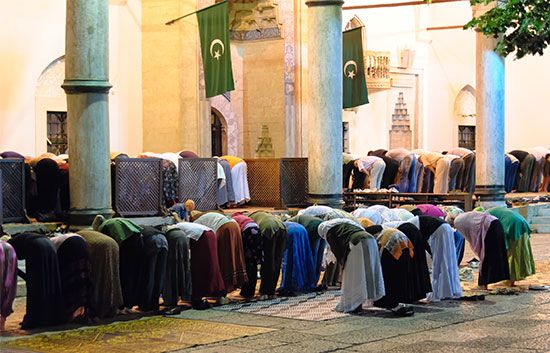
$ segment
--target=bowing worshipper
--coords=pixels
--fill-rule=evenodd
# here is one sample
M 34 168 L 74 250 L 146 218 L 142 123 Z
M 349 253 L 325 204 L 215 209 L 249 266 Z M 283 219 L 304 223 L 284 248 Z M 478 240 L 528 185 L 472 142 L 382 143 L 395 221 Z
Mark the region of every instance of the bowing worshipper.
M 383 224 L 387 222 L 395 221 L 399 221 L 401 220 L 399 216 L 393 211 L 389 208 L 385 206 L 381 205 L 375 205 L 368 207 L 368 209 L 369 210 L 376 212 L 380 215 L 381 219 L 381 224 Z
M 448 150 L 448 154 L 453 155 L 459 156 L 462 160 L 464 164 L 463 170 L 457 178 L 457 182 L 456 189 L 459 189 L 465 192 L 473 192 L 475 185 L 475 153 L 471 150 L 462 147 L 459 147 Z
M 366 208 L 358 208 L 352 212 L 352 215 L 359 219 L 364 218 L 368 219 L 373 222 L 374 225 L 381 225 L 383 222 L 382 214 L 374 209 Z
M 233 186 L 233 182 L 231 172 L 231 168 L 228 162 L 224 159 L 218 158 L 217 160 L 219 169 L 221 167 L 225 179 L 222 184 L 220 181 L 218 191 L 218 195 L 217 202 L 219 206 L 224 206 L 229 207 L 235 204 L 235 194 Z M 221 175 L 220 171 L 218 171 L 218 175 Z
M 322 205 L 314 205 L 298 211 L 298 215 L 306 215 L 320 218 L 322 219 L 328 213 L 333 211 L 334 209 L 328 206 Z
M 122 292 L 119 271 L 119 247 L 116 241 L 104 234 L 93 230 L 82 230 L 77 233 L 86 241 L 89 250 L 90 268 L 90 279 L 92 283 L 93 291 L 90 312 L 91 316 L 101 318 L 116 316 L 118 308 L 123 306 Z
M 402 221 L 406 221 L 414 217 L 415 215 L 407 210 L 403 208 L 391 208 L 393 209 L 389 209 Z
M 376 149 L 378 150 L 370 151 L 368 153 L 369 156 L 374 156 L 381 157 L 385 156 L 388 151 L 385 149 Z
M 211 229 L 215 232 L 217 239 L 219 264 L 227 293 L 232 292 L 238 288 L 241 288 L 247 282 L 247 278 L 241 230 L 237 222 L 231 218 L 220 213 L 214 212 L 208 212 L 199 216 L 194 222 L 205 226 Z
M 408 204 L 404 204 L 406 205 L 402 205 L 398 207 L 406 210 L 413 214 L 414 216 L 418 216 L 423 214 L 421 210 L 415 205 Z
M 449 190 L 450 170 L 452 158 L 443 158 L 446 157 L 442 154 L 437 152 L 426 152 L 420 155 L 419 159 L 423 166 L 429 170 L 434 174 L 434 181 L 433 192 L 436 193 L 446 194 Z M 424 192 L 429 191 L 428 189 L 423 188 Z
M 144 247 L 142 233 L 141 235 L 142 228 L 130 220 L 122 218 L 115 218 L 106 220 L 103 216 L 99 215 L 95 217 L 92 226 L 93 230 L 100 232 L 110 237 L 116 241 L 119 247 L 119 271 L 124 307 L 128 309 L 140 304 L 142 285 L 141 277 L 142 269 L 142 258 L 144 254 Z
M 353 189 L 371 189 L 376 190 L 380 189 L 383 175 L 386 165 L 382 158 L 373 156 L 369 156 L 356 159 L 354 163 L 360 173 L 364 175 L 358 175 L 354 177 Z
M 342 157 L 343 165 L 343 190 L 353 189 L 353 181 L 352 176 L 359 172 L 354 162 L 359 158 L 357 156 L 347 153 L 343 153 L 343 159 Z
M 415 269 L 413 262 L 414 250 L 412 243 L 406 235 L 397 229 L 378 226 L 373 226 L 365 230 L 369 233 L 373 235 L 377 240 L 379 247 L 382 271 L 384 280 L 385 296 L 375 301 L 373 305 L 390 310 L 399 316 L 409 316 L 414 314 L 412 307 L 401 305 L 404 304 L 409 304 L 419 300 L 415 295 L 414 289 Z
M 350 213 L 340 209 L 330 209 L 332 210 L 324 214 L 320 217 L 324 220 L 329 220 L 339 218 L 343 218 L 350 219 L 354 221 L 357 221 L 356 217 L 354 216 Z
M 21 329 L 30 329 L 38 327 L 62 324 L 66 321 L 65 312 L 63 301 L 62 285 L 59 270 L 58 258 L 55 249 L 54 245 L 45 235 L 34 233 L 23 233 L 15 235 L 8 241 L 13 247 L 19 260 L 25 260 L 25 272 L 18 270 L 19 275 L 26 283 L 27 292 L 26 295 L 26 312 L 21 325 Z
M 370 305 L 374 301 L 382 298 L 385 294 L 384 284 L 377 242 L 373 236 L 365 231 L 361 226 L 352 220 L 339 218 L 323 222 L 319 226 L 319 235 L 327 241 L 338 263 L 343 267 L 342 284 L 342 294 L 336 310 L 340 312 L 354 312 L 361 311 L 364 304 Z
M 250 299 L 254 297 L 256 288 L 258 267 L 262 265 L 263 261 L 263 239 L 258 224 L 251 218 L 239 212 L 233 214 L 232 217 L 238 224 L 241 230 L 246 268 L 246 271 L 248 280 L 241 288 L 240 295 L 245 298 Z
M 550 151 L 549 149 L 545 147 L 540 146 L 536 147 L 527 149 L 527 151 L 535 157 L 535 160 L 532 177 L 531 176 L 530 191 L 533 192 L 538 192 L 540 188 L 543 174 L 543 168 L 545 157 Z
M 170 207 L 176 203 L 178 198 L 178 189 L 179 179 L 178 175 L 179 165 L 179 155 L 174 153 L 159 153 L 145 152 L 137 156 L 140 158 L 156 158 L 161 160 L 161 166 L 163 183 L 162 183 L 164 203 L 166 207 Z
M 63 302 L 65 311 L 63 315 L 68 318 L 74 319 L 80 317 L 85 318 L 90 316 L 89 311 L 92 305 L 93 289 L 93 285 L 90 276 L 90 266 L 88 246 L 83 238 L 77 234 L 73 233 L 61 234 L 55 233 L 53 237 L 49 238 L 53 243 L 57 253 L 63 297 Z
M 550 191 L 550 153 L 545 156 L 545 158 L 543 166 L 543 178 L 541 186 L 539 190 L 539 192 L 545 192 Z
M 190 258 L 191 300 L 193 308 L 197 310 L 203 310 L 211 307 L 205 298 L 209 297 L 220 298 L 226 295 L 224 284 L 218 258 L 217 239 L 213 230 L 203 225 L 197 223 L 181 222 L 169 227 L 170 237 L 180 236 L 182 235 L 189 239 Z M 190 278 L 179 278 L 183 283 L 178 284 L 178 290 L 180 297 L 183 293 L 183 300 L 187 294 L 188 285 L 184 282 Z M 180 234 L 173 234 L 174 229 L 179 230 Z M 174 291 L 170 295 L 178 296 Z M 170 288 L 175 289 L 174 284 Z M 186 271 L 183 267 L 182 271 Z
M 371 227 L 376 225 L 373 221 L 368 218 L 357 218 L 358 222 L 362 227 L 366 229 L 366 228 Z
M 454 230 L 454 238 L 457 257 L 457 262 L 459 266 L 462 261 L 464 255 L 465 247 L 465 239 L 459 230 L 453 228 Z M 445 215 L 444 220 L 452 226 L 453 221 L 456 217 L 464 212 L 463 210 L 455 206 L 438 206 L 443 211 Z
M 395 149 L 390 149 L 386 154 L 387 157 L 391 158 L 399 163 L 399 167 L 397 175 L 397 179 L 398 183 L 399 191 L 404 192 L 416 192 L 416 158 L 415 154 L 408 150 L 404 148 L 397 148 Z
M 17 285 L 17 256 L 15 251 L 11 244 L 3 240 L 0 240 L 0 331 L 5 331 L 5 324 L 7 317 L 13 313 L 12 305 L 16 295 Z M 2 230 L 0 225 L 0 235 L 2 235 Z
M 416 206 L 422 213 L 422 215 L 424 215 L 438 218 L 443 219 L 445 218 L 445 213 L 438 207 L 434 205 L 430 204 L 420 204 Z
M 37 191 L 38 211 L 37 218 L 42 221 L 54 220 L 56 218 L 56 214 L 60 211 L 59 197 L 60 185 L 60 172 L 58 164 L 55 160 L 48 158 L 43 158 L 38 161 L 33 169 L 36 175 Z
M 428 294 L 427 299 L 431 301 L 438 301 L 442 299 L 461 298 L 462 292 L 458 271 L 458 265 L 454 243 L 454 231 L 448 223 L 439 218 L 428 216 L 420 216 L 411 219 L 410 222 L 418 228 L 424 239 L 426 251 L 432 255 L 432 292 Z
M 518 159 L 514 156 L 506 152 L 505 157 L 505 192 L 510 193 L 517 188 L 518 177 L 519 169 L 520 164 Z
M 238 204 L 243 204 L 250 201 L 250 197 L 248 181 L 247 176 L 247 165 L 245 161 L 239 157 L 231 156 L 226 155 L 219 158 L 226 160 L 229 164 L 231 168 L 231 175 L 235 197 L 235 202 Z
M 274 296 L 276 287 L 281 269 L 282 262 L 284 251 L 286 247 L 286 241 L 287 229 L 283 222 L 277 217 L 269 213 L 261 211 L 257 211 L 248 216 L 256 222 L 260 229 L 262 235 L 263 241 L 264 258 L 260 273 L 261 274 L 260 295 L 260 299 L 266 299 Z
M 450 165 L 449 170 L 449 184 L 448 191 L 460 191 L 462 181 L 462 177 L 464 168 L 464 160 L 459 156 L 447 153 L 443 158 L 449 161 Z
M 184 151 L 180 151 L 178 154 L 181 158 L 186 159 L 199 158 L 199 157 L 196 153 L 191 151 L 183 150 Z
M 396 225 L 397 229 L 407 236 L 412 244 L 414 251 L 414 256 L 411 258 L 412 262 L 413 273 L 412 277 L 413 279 L 411 291 L 411 301 L 414 302 L 426 298 L 428 293 L 432 292 L 432 288 L 429 270 L 426 257 L 426 253 L 425 242 L 419 229 L 414 224 L 410 223 L 411 219 L 409 221 Z
M 5 151 L 1 153 L 0 154 L 0 158 L 3 159 L 25 159 L 25 157 L 17 152 L 13 151 Z
M 141 260 L 141 268 L 140 281 L 141 295 L 139 305 L 141 311 L 159 311 L 159 299 L 165 284 L 166 271 L 167 265 L 168 243 L 164 233 L 153 227 L 147 226 L 142 228 L 143 252 Z
M 190 249 L 190 238 L 180 229 L 176 227 L 169 227 L 165 234 L 168 245 L 168 251 L 166 265 L 166 273 L 165 284 L 162 293 L 164 305 L 170 309 L 165 312 L 168 314 L 176 314 L 182 311 L 178 306 L 178 300 L 191 301 L 191 291 L 192 293 L 191 278 Z
M 479 259 L 479 270 L 478 285 L 480 289 L 487 290 L 488 284 L 495 283 L 505 280 L 509 280 L 510 277 L 505 240 L 504 230 L 499 220 L 495 217 L 489 214 L 472 211 L 460 214 L 455 218 L 451 220 L 451 225 L 461 232 L 470 245 L 471 249 Z
M 519 175 L 517 187 L 517 192 L 530 192 L 530 187 L 531 181 L 533 174 L 533 170 L 535 166 L 536 159 L 535 156 L 526 151 L 520 150 L 513 150 L 508 153 L 512 155 L 517 158 L 520 164 L 519 167 Z
M 285 225 L 287 229 L 286 245 L 283 257 L 282 276 L 281 285 L 277 292 L 279 295 L 288 296 L 293 296 L 298 292 L 308 292 L 312 290 L 316 287 L 315 276 L 315 268 L 312 254 L 309 242 L 307 230 L 301 224 L 287 221 Z
M 317 217 L 305 215 L 298 215 L 289 219 L 289 221 L 301 224 L 307 230 L 309 243 L 311 251 L 313 257 L 314 269 L 314 273 L 313 282 L 316 286 L 319 281 L 321 273 L 323 257 L 325 250 L 327 245 L 325 240 L 319 236 L 318 227 L 324 221 Z M 316 289 L 322 289 L 320 286 Z
M 525 219 L 519 214 L 504 207 L 497 207 L 488 210 L 487 212 L 498 219 L 503 226 L 505 238 L 505 242 L 508 253 L 508 259 L 510 279 L 509 285 L 514 286 L 516 281 L 519 281 L 535 273 L 535 264 L 532 253 L 530 241 L 530 236 L 531 230 L 529 225 Z

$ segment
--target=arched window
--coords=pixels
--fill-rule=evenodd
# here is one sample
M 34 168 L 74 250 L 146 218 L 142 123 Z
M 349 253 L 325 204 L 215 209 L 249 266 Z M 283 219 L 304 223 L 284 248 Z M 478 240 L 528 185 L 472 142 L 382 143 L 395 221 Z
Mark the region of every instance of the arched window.
M 215 109 L 211 109 L 211 150 L 212 156 L 221 156 L 227 154 L 227 137 L 225 120 L 221 114 Z

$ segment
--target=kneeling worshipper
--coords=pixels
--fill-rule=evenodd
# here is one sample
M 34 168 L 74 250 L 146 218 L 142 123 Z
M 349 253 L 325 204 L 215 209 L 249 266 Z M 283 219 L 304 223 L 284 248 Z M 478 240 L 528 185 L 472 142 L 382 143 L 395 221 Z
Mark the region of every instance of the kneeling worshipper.
M 226 155 L 219 158 L 226 160 L 229 164 L 231 168 L 231 176 L 233 185 L 235 200 L 236 204 L 242 204 L 250 201 L 250 197 L 248 181 L 247 176 L 247 165 L 245 161 L 239 157 L 231 156 Z
M 365 231 L 363 227 L 350 219 L 333 219 L 319 224 L 319 235 L 327 241 L 338 263 L 343 267 L 342 296 L 336 310 L 342 312 L 352 312 L 361 311 L 364 304 L 371 305 L 373 301 L 380 299 L 385 295 L 384 283 L 377 242 L 373 236 Z
M 488 213 L 496 217 L 501 223 L 504 230 L 506 247 L 508 252 L 508 258 L 510 278 L 510 286 L 515 286 L 515 281 L 519 281 L 531 275 L 535 274 L 535 264 L 532 253 L 530 241 L 530 236 L 531 230 L 529 225 L 525 219 L 519 214 L 504 207 L 498 207 L 488 210 Z
M 398 208 L 404 209 L 408 211 L 414 215 L 414 216 L 418 216 L 423 214 L 421 210 L 419 209 L 418 209 L 417 205 L 416 205 L 404 204 L 406 205 L 402 205 Z
M 399 163 L 398 176 L 397 175 L 398 187 L 400 192 L 416 192 L 416 158 L 415 154 L 408 150 L 404 148 L 397 148 L 395 149 L 390 149 L 386 154 L 386 156 L 391 158 Z
M 393 209 L 389 209 L 402 221 L 406 221 L 414 217 L 415 215 L 407 210 L 403 208 L 391 208 Z
M 324 221 L 317 217 L 305 215 L 298 215 L 289 219 L 289 221 L 298 223 L 305 227 L 306 231 L 307 230 L 309 242 L 310 247 L 313 258 L 314 268 L 314 273 L 313 282 L 316 287 L 319 281 L 320 277 L 323 258 L 324 253 L 327 245 L 325 240 L 319 236 L 318 227 Z M 319 287 L 318 289 L 324 289 Z
M 123 306 L 122 292 L 119 271 L 119 247 L 116 241 L 104 234 L 93 230 L 82 230 L 77 233 L 86 241 L 89 250 L 90 268 L 90 277 L 93 287 L 91 310 L 91 316 L 100 318 L 111 317 L 115 316 L 119 308 Z
M 442 219 L 446 218 L 445 217 L 445 213 L 438 207 L 434 205 L 430 204 L 420 204 L 416 206 L 422 213 L 422 215 L 434 217 Z
M 16 295 L 17 285 L 17 257 L 14 248 L 7 242 L 3 240 L 0 240 L 0 331 L 5 331 L 5 324 L 7 317 L 13 313 L 12 305 Z M 0 225 L 0 235 L 2 235 L 1 229 Z
M 353 214 L 357 219 L 364 218 L 368 219 L 373 222 L 374 225 L 379 225 L 383 223 L 383 220 L 381 214 L 373 209 L 367 208 L 358 208 L 352 212 L 352 216 Z
M 194 222 L 205 226 L 211 229 L 215 232 L 217 239 L 219 264 L 227 293 L 232 292 L 238 288 L 241 288 L 247 282 L 246 267 L 244 257 L 244 253 L 241 230 L 237 222 L 229 217 L 217 212 L 208 212 L 199 216 Z
M 277 290 L 279 295 L 288 296 L 293 296 L 298 292 L 307 292 L 312 290 L 316 286 L 315 277 L 315 272 L 312 254 L 308 239 L 308 233 L 304 226 L 298 223 L 292 222 L 284 222 L 287 229 L 286 246 L 283 258 L 282 277 L 281 287 Z
M 39 327 L 57 325 L 66 322 L 65 311 L 63 303 L 62 287 L 57 254 L 54 245 L 45 235 L 34 233 L 23 233 L 12 236 L 8 241 L 13 247 L 19 260 L 25 260 L 25 272 L 18 270 L 19 275 L 26 283 L 27 292 L 26 295 L 26 312 L 21 325 L 21 329 L 30 329 Z
M 368 177 L 368 189 L 377 190 L 381 188 L 382 178 L 386 165 L 382 158 L 373 156 L 369 156 L 365 157 L 362 157 L 356 160 L 355 160 L 354 164 L 362 174 L 356 175 L 354 179 L 353 189 L 367 189 L 367 183 L 365 183 L 365 178 Z
M 394 228 L 388 228 L 380 226 L 373 226 L 365 229 L 368 233 L 373 235 L 377 240 L 379 247 L 381 261 L 381 265 L 384 279 L 385 296 L 374 302 L 375 306 L 387 309 L 399 316 L 409 316 L 414 314 L 412 307 L 403 305 L 405 303 L 409 304 L 423 298 L 416 298 L 414 290 L 415 271 L 416 269 L 413 264 L 414 250 L 412 243 L 404 233 Z
M 487 284 L 496 283 L 510 278 L 505 241 L 504 230 L 499 220 L 495 217 L 489 214 L 472 211 L 458 215 L 451 223 L 463 235 L 470 245 L 473 252 L 479 259 L 479 272 L 478 285 L 480 289 L 487 290 Z
M 381 218 L 382 224 L 387 223 L 385 222 L 399 221 L 402 219 L 391 209 L 385 206 L 381 205 L 374 205 L 369 207 L 368 206 L 368 210 L 373 211 L 379 214 Z
M 210 308 L 210 305 L 205 298 L 220 298 L 226 295 L 224 284 L 218 258 L 218 243 L 214 231 L 208 227 L 197 223 L 181 222 L 168 227 L 168 236 L 171 239 L 184 237 L 188 239 L 190 254 L 190 277 L 185 272 L 185 254 L 181 253 L 184 248 L 176 249 L 176 255 L 183 264 L 169 262 L 167 266 L 174 266 L 172 271 L 178 274 L 177 283 L 173 283 L 174 277 L 170 276 L 168 279 L 170 293 L 168 293 L 170 300 L 170 304 L 176 302 L 179 295 L 183 300 L 190 295 L 193 309 L 202 310 Z M 177 309 L 168 313 L 171 314 L 177 314 Z M 187 283 L 191 279 L 191 286 Z
M 257 211 L 248 216 L 256 222 L 260 229 L 263 240 L 264 257 L 260 272 L 261 276 L 260 293 L 260 299 L 266 299 L 274 296 L 278 280 L 281 270 L 282 261 L 286 244 L 287 229 L 283 222 L 277 217 L 269 213 L 261 211 Z
M 316 217 L 323 219 L 326 214 L 333 211 L 334 209 L 328 206 L 322 205 L 314 205 L 298 211 L 298 215 L 306 215 Z
M 62 299 L 64 304 L 65 311 L 64 316 L 73 319 L 79 317 L 90 317 L 89 309 L 92 307 L 93 285 L 90 276 L 90 269 L 89 252 L 88 247 L 84 239 L 79 235 L 74 233 L 60 234 L 55 233 L 53 237 L 49 238 L 54 245 L 57 254 L 63 295 Z
M 258 225 L 253 219 L 239 212 L 232 215 L 232 218 L 238 223 L 241 230 L 243 245 L 246 268 L 248 281 L 241 287 L 240 295 L 247 299 L 253 298 L 255 294 L 257 279 L 258 265 L 262 265 L 263 259 L 263 239 Z
M 426 250 L 432 257 L 432 292 L 428 294 L 427 299 L 431 301 L 438 301 L 442 299 L 461 298 L 462 292 L 458 270 L 458 265 L 454 240 L 454 231 L 448 223 L 439 218 L 428 216 L 419 216 L 411 219 L 410 222 L 418 228 L 424 239 Z

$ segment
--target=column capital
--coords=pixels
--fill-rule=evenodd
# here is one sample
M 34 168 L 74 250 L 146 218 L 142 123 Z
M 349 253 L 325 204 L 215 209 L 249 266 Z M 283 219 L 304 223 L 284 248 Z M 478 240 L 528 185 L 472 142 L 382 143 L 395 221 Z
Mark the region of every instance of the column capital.
M 308 0 L 304 3 L 309 7 L 320 6 L 334 6 L 334 5 L 338 6 L 342 6 L 344 3 L 344 1 L 342 0 Z

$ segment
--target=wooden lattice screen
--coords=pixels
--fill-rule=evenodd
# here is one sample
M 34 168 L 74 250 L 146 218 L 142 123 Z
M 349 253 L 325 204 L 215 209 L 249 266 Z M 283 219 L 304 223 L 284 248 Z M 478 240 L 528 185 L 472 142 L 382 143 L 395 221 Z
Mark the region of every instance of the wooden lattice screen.
M 0 159 L 0 169 L 2 172 L 2 203 L 3 208 L 2 212 L 3 216 L 3 222 L 17 222 L 25 220 L 25 165 L 23 159 Z
M 117 158 L 115 164 L 115 195 L 113 204 L 116 212 L 122 216 L 153 216 L 162 214 L 163 206 L 162 178 L 161 159 L 153 158 Z
M 192 199 L 195 203 L 197 210 L 204 211 L 217 209 L 217 193 L 218 189 L 217 170 L 217 160 L 213 158 L 192 158 L 188 159 L 179 159 L 179 190 L 178 194 L 180 202 L 184 202 L 188 199 Z

